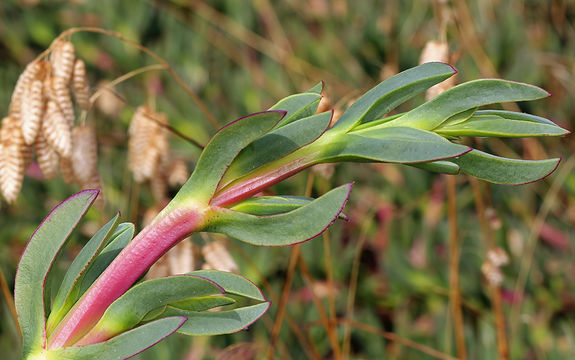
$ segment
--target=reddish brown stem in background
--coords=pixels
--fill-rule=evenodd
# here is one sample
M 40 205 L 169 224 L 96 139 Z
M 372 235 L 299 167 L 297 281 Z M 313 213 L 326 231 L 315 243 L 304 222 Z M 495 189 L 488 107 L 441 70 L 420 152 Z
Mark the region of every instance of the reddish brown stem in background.
M 459 283 L 459 271 L 460 247 L 457 226 L 456 182 L 455 176 L 447 175 L 448 198 L 449 235 L 449 281 L 450 287 L 449 296 L 454 326 L 457 353 L 460 360 L 467 360 L 465 342 L 463 316 L 461 305 L 461 297 Z

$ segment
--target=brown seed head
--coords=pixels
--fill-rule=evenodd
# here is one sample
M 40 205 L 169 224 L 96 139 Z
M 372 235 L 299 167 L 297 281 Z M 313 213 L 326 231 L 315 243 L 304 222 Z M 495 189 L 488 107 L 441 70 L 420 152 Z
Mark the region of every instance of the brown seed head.
M 75 182 L 76 182 L 76 180 L 74 176 L 74 170 L 73 168 L 71 159 L 62 157 L 60 157 L 60 170 L 62 177 L 66 183 L 67 184 L 71 184 Z
M 37 137 L 35 145 L 36 155 L 38 164 L 42 171 L 45 178 L 49 180 L 54 179 L 57 177 L 59 165 L 59 156 L 55 150 L 50 146 L 44 136 L 41 134 Z
M 0 132 L 1 143 L 0 160 L 0 190 L 8 203 L 13 203 L 17 198 L 21 190 L 23 177 L 25 170 L 25 160 L 23 152 L 24 141 L 22 137 L 21 131 L 16 120 L 8 117 L 3 119 L 2 124 L 2 128 Z
M 73 149 L 71 157 L 75 179 L 81 184 L 90 182 L 98 172 L 97 165 L 98 156 L 97 155 L 97 141 L 95 131 L 91 126 L 79 126 L 72 129 L 72 147 Z
M 434 41 L 430 41 L 426 43 L 420 57 L 420 64 L 431 62 L 442 62 L 449 63 L 449 48 L 447 43 Z M 430 100 L 445 91 L 456 85 L 456 76 L 452 76 L 446 80 L 428 89 L 426 93 L 426 100 Z
M 202 254 L 206 263 L 204 265 L 202 268 L 211 269 L 229 272 L 237 272 L 239 267 L 228 251 L 223 241 L 218 240 L 209 243 L 202 248 Z
M 61 157 L 68 158 L 70 157 L 72 148 L 70 126 L 62 114 L 58 106 L 54 101 L 50 100 L 47 104 L 46 110 L 42 124 L 42 131 L 44 136 L 48 142 L 58 153 Z
M 88 110 L 90 105 L 89 100 L 90 92 L 86 74 L 85 62 L 80 59 L 77 59 L 74 64 L 74 68 L 72 78 L 72 86 L 75 98 L 78 105 L 84 110 Z
M 75 57 L 73 44 L 67 41 L 59 41 L 54 48 L 50 57 L 50 62 L 52 63 L 53 73 L 56 76 L 62 77 L 64 79 L 66 84 L 68 84 L 70 80 L 72 75 Z
M 184 184 L 188 179 L 190 175 L 186 162 L 183 158 L 174 158 L 170 163 L 168 170 L 168 184 L 173 187 Z
M 44 107 L 44 100 L 42 90 L 43 84 L 41 80 L 33 80 L 23 93 L 25 94 L 21 101 L 21 128 L 24 139 L 27 145 L 32 145 L 36 139 L 40 128 Z
M 59 76 L 52 76 L 51 81 L 51 91 L 52 99 L 58 106 L 62 114 L 71 128 L 74 124 L 75 117 L 74 113 L 74 109 L 71 97 L 70 92 L 65 79 Z

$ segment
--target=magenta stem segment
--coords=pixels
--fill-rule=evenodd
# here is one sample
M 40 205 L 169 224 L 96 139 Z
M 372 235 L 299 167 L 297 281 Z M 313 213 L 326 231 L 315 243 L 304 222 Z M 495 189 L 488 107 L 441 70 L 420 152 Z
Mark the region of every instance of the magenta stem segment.
M 73 345 L 96 324 L 110 304 L 123 295 L 142 274 L 167 251 L 181 240 L 196 230 L 202 227 L 205 216 L 205 209 L 182 206 L 178 207 L 168 206 L 153 222 L 141 231 L 106 269 L 54 330 L 48 339 L 48 349 L 55 349 Z M 82 339 L 84 344 L 90 339 Z

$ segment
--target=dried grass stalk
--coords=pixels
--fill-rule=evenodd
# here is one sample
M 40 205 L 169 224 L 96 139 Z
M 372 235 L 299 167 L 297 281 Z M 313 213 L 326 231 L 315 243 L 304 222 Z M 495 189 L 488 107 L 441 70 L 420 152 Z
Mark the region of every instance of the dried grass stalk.
M 77 59 L 74 64 L 72 79 L 72 86 L 75 98 L 78 105 L 84 110 L 89 110 L 90 105 L 89 100 L 90 93 L 89 86 L 86 75 L 86 70 L 84 61 L 80 59 Z
M 51 146 L 56 150 L 61 157 L 68 158 L 70 157 L 72 148 L 70 126 L 60 111 L 59 107 L 54 101 L 50 100 L 47 104 L 44 119 L 42 123 L 42 129 L 43 135 Z
M 45 138 L 41 133 L 37 138 L 35 144 L 36 156 L 38 164 L 42 171 L 45 178 L 49 180 L 56 178 L 58 173 L 60 159 L 58 154 L 49 144 Z
M 44 100 L 42 90 L 43 84 L 41 80 L 33 80 L 24 92 L 24 96 L 21 101 L 21 126 L 22 134 L 27 145 L 32 145 L 35 141 L 39 131 L 44 108 Z
M 68 84 L 70 80 L 72 75 L 75 57 L 74 48 L 73 44 L 67 41 L 59 41 L 55 46 L 51 54 L 50 59 L 52 66 L 54 75 L 60 77 L 64 79 L 66 84 Z

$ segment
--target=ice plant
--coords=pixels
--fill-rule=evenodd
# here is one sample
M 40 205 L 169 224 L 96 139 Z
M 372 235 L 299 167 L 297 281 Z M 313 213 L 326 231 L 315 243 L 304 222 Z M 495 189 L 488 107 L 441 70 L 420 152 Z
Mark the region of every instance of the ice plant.
M 96 191 L 87 190 L 73 196 L 55 208 L 35 232 L 22 256 L 16 277 L 15 298 L 23 339 L 24 358 L 91 358 L 97 356 L 113 359 L 130 357 L 175 332 L 193 335 L 205 335 L 235 332 L 245 328 L 264 314 L 269 305 L 255 285 L 240 276 L 214 271 L 198 271 L 182 275 L 137 282 L 156 260 L 179 241 L 194 232 L 203 231 L 222 233 L 245 242 L 262 246 L 284 246 L 306 241 L 321 233 L 340 216 L 352 186 L 348 184 L 335 188 L 317 199 L 285 196 L 251 197 L 261 190 L 315 164 L 330 162 L 382 162 L 399 163 L 450 174 L 462 172 L 494 183 L 519 184 L 535 181 L 549 175 L 558 165 L 560 159 L 520 160 L 503 158 L 474 149 L 455 141 L 461 136 L 489 136 L 512 137 L 564 135 L 568 132 L 546 119 L 528 114 L 496 110 L 478 110 L 480 106 L 501 102 L 534 100 L 548 96 L 545 91 L 530 85 L 494 79 L 471 81 L 455 87 L 409 112 L 385 116 L 400 104 L 453 75 L 455 70 L 444 63 L 427 63 L 403 72 L 377 85 L 349 107 L 331 129 L 332 112 L 316 113 L 322 90 L 322 83 L 306 92 L 286 97 L 267 111 L 250 115 L 229 124 L 216 133 L 203 151 L 191 176 L 174 198 L 152 222 L 132 239 L 134 228 L 130 223 L 118 224 L 118 215 L 94 235 L 71 265 L 52 304 L 45 303 L 44 283 L 53 261 L 69 235 L 97 195 Z M 230 305 L 222 311 L 205 311 L 222 305 Z M 240 307 L 234 305 L 238 298 L 245 298 Z

